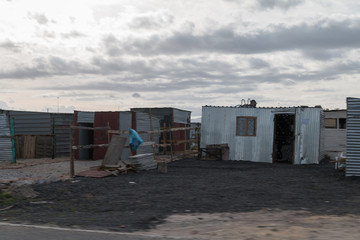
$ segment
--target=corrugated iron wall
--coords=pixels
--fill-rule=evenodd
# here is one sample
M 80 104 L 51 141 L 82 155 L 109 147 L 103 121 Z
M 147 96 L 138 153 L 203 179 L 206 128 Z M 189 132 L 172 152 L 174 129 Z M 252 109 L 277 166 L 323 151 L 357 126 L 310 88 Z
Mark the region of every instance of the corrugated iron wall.
M 95 116 L 95 112 L 87 112 L 77 111 L 77 122 L 80 123 L 88 123 L 93 124 L 94 122 Z
M 14 118 L 15 124 L 15 135 L 50 135 L 51 133 L 51 118 L 50 113 L 35 112 L 17 111 L 9 111 L 10 115 L 10 118 Z
M 273 163 L 274 131 L 274 116 L 277 114 L 295 114 L 295 108 L 250 108 L 228 107 L 220 107 L 204 106 L 202 110 L 201 137 L 201 147 L 203 148 L 210 144 L 228 144 L 229 148 L 229 154 L 230 160 L 241 160 L 259 162 L 264 162 Z M 320 114 L 322 108 L 305 108 L 308 110 L 299 110 L 297 115 L 298 133 L 302 133 L 302 139 L 298 136 L 295 145 L 295 152 L 298 151 L 294 164 L 305 163 L 302 159 L 306 158 L 309 163 L 318 163 L 320 150 L 321 119 Z M 236 118 L 240 116 L 255 117 L 257 126 L 256 132 L 256 136 L 236 136 Z M 300 149 L 302 154 L 300 157 Z
M 9 117 L 7 112 L 0 111 L 0 161 L 11 161 L 12 159 L 12 144 L 10 136 L 11 136 L 10 127 Z
M 38 112 L 16 111 L 9 110 L 10 118 L 14 119 L 16 142 L 16 158 L 36 158 L 53 157 L 54 151 L 52 131 L 51 113 Z
M 177 109 L 173 109 L 173 122 L 175 123 L 190 124 L 191 112 Z
M 127 112 L 120 112 L 119 125 L 119 130 L 122 131 L 126 131 L 132 128 L 132 117 L 133 113 L 129 111 Z M 128 148 L 124 148 L 122 154 L 121 159 L 124 160 L 128 159 L 128 158 L 130 155 L 130 149 Z M 120 134 L 120 136 L 128 138 L 127 139 L 127 142 L 126 140 L 125 146 L 128 146 L 129 144 L 129 134 Z
M 210 144 L 228 144 L 229 148 L 229 154 L 230 160 L 240 160 L 260 162 L 272 162 L 273 140 L 274 126 L 272 109 L 245 108 L 225 107 L 209 107 L 205 106 L 202 110 L 201 137 L 201 147 L 203 148 Z M 249 136 L 236 136 L 236 117 L 240 116 L 257 117 L 257 133 L 255 137 Z
M 94 126 L 95 112 L 90 112 L 74 111 L 74 126 L 92 127 Z M 93 144 L 94 142 L 94 135 L 93 137 L 94 132 L 93 130 L 79 129 L 75 129 L 73 133 L 74 135 L 74 145 L 86 145 Z M 83 160 L 93 159 L 93 149 L 82 149 L 78 150 L 75 150 L 75 151 L 74 155 L 76 159 Z
M 347 140 L 346 163 L 346 176 L 360 176 L 360 98 L 347 98 Z
M 150 115 L 146 113 L 142 112 L 136 112 L 136 130 L 144 141 L 145 142 L 150 142 L 150 134 L 147 133 L 145 134 L 140 133 L 142 131 L 149 131 L 151 130 L 150 119 Z M 154 152 L 153 151 L 152 146 L 143 146 L 139 145 L 141 146 L 136 150 L 137 154 L 150 153 Z M 152 126 L 153 130 L 160 130 L 160 121 L 158 117 L 152 116 Z M 155 143 L 159 143 L 159 134 L 154 134 L 154 139 Z M 156 148 L 155 152 L 158 152 L 158 148 Z
M 322 108 L 300 108 L 296 108 L 296 121 L 295 144 L 295 155 L 294 164 L 315 164 L 319 163 L 321 154 L 323 155 L 322 139 L 320 138 L 323 130 L 320 128 L 324 125 L 321 124 L 322 118 L 321 120 Z
M 119 119 L 120 115 L 119 112 L 95 112 L 94 124 L 94 128 L 99 127 L 104 127 L 109 126 L 111 130 L 118 130 L 119 126 Z M 94 133 L 94 144 L 107 144 L 108 142 L 108 137 L 107 130 L 95 130 Z M 108 148 L 94 148 L 94 152 L 93 159 L 96 160 L 103 159 L 105 156 L 107 149 Z
M 54 129 L 56 148 L 56 152 L 55 156 L 58 157 L 70 156 L 70 125 L 73 125 L 74 115 L 70 113 L 69 114 L 65 113 L 53 113 L 52 116 Z

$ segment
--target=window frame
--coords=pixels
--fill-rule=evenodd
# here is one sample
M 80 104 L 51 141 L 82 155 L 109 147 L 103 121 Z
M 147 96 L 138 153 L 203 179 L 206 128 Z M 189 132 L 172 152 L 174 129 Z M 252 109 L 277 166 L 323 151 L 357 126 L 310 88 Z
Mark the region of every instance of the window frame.
M 338 128 L 341 129 L 346 129 L 347 127 L 347 118 L 339 118 L 338 121 L 339 121 Z M 341 124 L 341 121 L 345 121 L 343 122 Z
M 336 129 L 338 128 L 338 122 L 337 118 L 325 118 L 325 124 L 324 122 L 325 128 Z M 335 120 L 335 126 L 334 127 L 332 126 L 327 126 L 326 124 L 326 120 Z
M 255 137 L 257 136 L 257 117 L 247 116 L 237 116 L 236 119 L 236 133 L 235 131 L 236 136 Z M 239 135 L 238 132 L 239 124 L 237 123 L 239 123 L 238 119 L 240 118 L 244 118 L 245 120 L 245 135 Z M 248 120 L 250 119 L 254 119 L 254 133 L 253 135 L 249 135 L 248 132 Z

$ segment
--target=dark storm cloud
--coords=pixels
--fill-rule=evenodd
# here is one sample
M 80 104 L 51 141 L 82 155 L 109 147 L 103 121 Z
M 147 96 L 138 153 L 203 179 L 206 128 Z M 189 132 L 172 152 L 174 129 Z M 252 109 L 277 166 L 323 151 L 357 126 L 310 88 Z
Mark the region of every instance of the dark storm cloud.
M 304 0 L 257 0 L 258 5 L 263 9 L 273 9 L 275 8 L 288 9 L 302 4 L 306 1 Z
M 164 36 L 157 34 L 145 39 L 134 38 L 123 41 L 111 36 L 104 39 L 103 43 L 108 55 L 115 56 L 120 54 L 163 55 L 210 53 L 243 54 L 251 54 L 293 50 L 305 50 L 307 51 L 312 49 L 323 50 L 342 48 L 360 48 L 360 19 L 347 20 L 337 21 L 328 19 L 326 20 L 320 20 L 312 24 L 305 23 L 288 27 L 284 25 L 271 26 L 271 30 L 260 30 L 254 34 L 240 34 L 230 27 L 224 27 L 202 35 L 197 35 L 186 32 L 174 32 L 169 36 Z

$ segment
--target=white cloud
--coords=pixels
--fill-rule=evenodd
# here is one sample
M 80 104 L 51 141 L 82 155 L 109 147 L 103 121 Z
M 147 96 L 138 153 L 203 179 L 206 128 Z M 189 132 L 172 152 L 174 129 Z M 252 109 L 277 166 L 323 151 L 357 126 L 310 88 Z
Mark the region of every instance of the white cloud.
M 256 97 L 260 106 L 264 104 L 299 105 L 323 104 L 343 106 L 346 95 L 360 91 L 358 84 L 354 84 L 359 77 L 360 57 L 360 3 L 352 0 L 342 1 L 307 1 L 303 0 L 255 1 L 250 0 L 240 1 L 220 0 L 208 1 L 122 0 L 100 1 L 96 0 L 60 1 L 30 1 L 19 0 L 4 3 L 0 11 L 0 51 L 2 55 L 0 73 L 3 99 L 14 99 L 13 105 L 19 108 L 52 109 L 57 103 L 50 103 L 60 95 L 63 109 L 75 108 L 113 110 L 124 109 L 146 105 L 166 105 L 188 107 L 199 115 L 200 105 L 237 105 L 239 100 Z M 336 87 L 341 80 L 341 88 Z M 49 96 L 46 102 L 43 96 Z

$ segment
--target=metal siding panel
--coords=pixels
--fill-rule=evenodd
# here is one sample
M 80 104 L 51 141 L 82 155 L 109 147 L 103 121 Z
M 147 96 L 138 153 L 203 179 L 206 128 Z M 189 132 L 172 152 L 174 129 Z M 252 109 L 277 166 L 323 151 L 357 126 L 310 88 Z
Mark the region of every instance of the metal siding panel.
M 171 108 L 151 108 L 151 112 L 153 117 L 157 117 L 158 119 L 163 120 L 170 125 L 173 120 L 173 109 Z M 137 112 L 141 112 L 149 114 L 150 108 L 131 108 L 131 111 Z
M 51 128 L 50 113 L 33 112 L 17 111 L 11 111 L 10 109 L 9 114 L 10 112 L 10 118 L 14 118 L 15 126 L 15 134 L 20 135 L 47 135 L 51 134 Z
M 137 112 L 136 115 L 136 131 L 138 132 L 145 131 L 149 131 L 151 130 L 150 123 L 150 115 L 146 113 L 142 112 Z M 137 154 L 152 153 L 153 151 L 152 146 L 143 146 L 139 145 L 141 146 L 137 149 Z M 156 130 L 160 130 L 160 122 L 159 118 L 152 116 L 152 121 L 153 129 Z M 139 133 L 140 137 L 142 138 L 144 142 L 149 142 L 150 140 L 150 134 Z M 155 143 L 159 143 L 159 134 L 154 134 L 154 139 Z M 155 151 L 158 152 L 157 148 Z
M 94 123 L 93 128 L 100 127 L 104 127 L 109 126 L 111 130 L 118 130 L 119 124 L 119 119 L 120 115 L 119 112 L 95 112 Z M 94 130 L 93 132 L 94 140 L 94 144 L 107 144 L 108 142 L 108 137 L 107 130 Z M 107 148 L 94 148 L 93 151 L 93 160 L 97 160 L 102 159 L 104 158 L 107 150 Z
M 360 98 L 347 98 L 347 141 L 346 164 L 346 176 L 360 176 Z
M 202 110 L 201 137 L 201 147 L 204 147 L 209 144 L 222 144 L 227 143 L 229 147 L 229 154 L 230 160 L 244 160 L 258 162 L 272 162 L 273 132 L 273 117 L 271 109 L 245 108 L 219 107 L 209 107 L 205 106 Z M 253 137 L 236 136 L 236 117 L 241 116 L 257 117 L 257 135 Z
M 69 148 L 70 140 L 70 125 L 73 125 L 74 118 L 74 114 L 52 114 L 55 129 L 54 130 L 56 145 L 56 157 L 65 156 L 69 156 L 70 154 L 70 146 Z
M 132 129 L 132 112 L 120 112 L 119 125 L 119 130 L 122 131 L 129 130 L 131 127 Z M 128 158 L 130 154 L 130 149 L 128 148 L 124 148 L 121 157 L 121 159 L 124 160 L 128 159 Z M 125 145 L 128 146 L 129 144 L 129 134 L 119 134 L 123 137 L 126 137 L 127 139 Z
M 77 120 L 78 123 L 92 123 L 93 125 L 95 117 L 95 112 L 83 112 L 79 111 L 78 113 Z
M 12 159 L 12 143 L 10 138 L 6 138 L 11 136 L 10 131 L 10 127 L 8 114 L 5 111 L 4 113 L 0 113 L 0 161 L 11 161 Z
M 192 112 L 182 110 L 174 109 L 173 110 L 173 118 L 174 116 L 173 122 L 178 123 L 188 124 L 190 123 L 191 113 Z
M 321 126 L 322 128 L 321 120 L 321 116 L 322 108 L 296 108 L 296 116 L 295 149 L 295 155 L 294 164 L 315 164 L 319 163 L 320 157 L 322 153 L 321 142 Z

